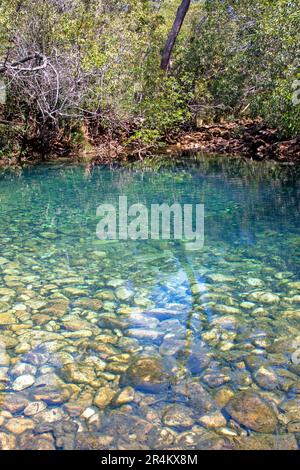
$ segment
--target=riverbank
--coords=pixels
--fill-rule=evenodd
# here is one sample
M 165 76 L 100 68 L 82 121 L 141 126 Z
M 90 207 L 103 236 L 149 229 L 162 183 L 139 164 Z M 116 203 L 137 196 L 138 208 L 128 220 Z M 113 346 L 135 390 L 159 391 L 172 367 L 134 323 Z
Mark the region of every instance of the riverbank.
M 223 123 L 218 123 L 207 125 L 203 125 L 195 129 L 179 133 L 171 138 L 166 138 L 162 145 L 152 144 L 144 145 L 137 143 L 128 145 L 118 141 L 112 141 L 102 143 L 95 150 L 95 156 L 92 160 L 94 164 L 109 163 L 122 160 L 141 160 L 146 156 L 152 153 L 175 154 L 190 151 L 200 151 L 204 153 L 211 154 L 238 156 L 243 156 L 255 160 L 268 160 L 293 163 L 297 164 L 300 163 L 300 136 L 293 139 L 286 139 L 280 136 L 279 132 L 275 129 L 270 129 L 264 124 L 262 120 L 238 120 L 238 121 Z
M 287 140 L 279 136 L 278 132 L 265 126 L 263 122 L 259 120 L 256 121 L 248 120 L 222 124 L 204 125 L 196 131 L 184 133 L 176 144 L 171 146 L 168 150 L 169 152 L 194 150 L 217 154 L 238 155 L 248 157 L 255 160 L 274 160 L 284 162 L 300 163 L 300 136 L 293 139 Z
M 259 161 L 275 161 L 296 164 L 300 163 L 300 136 L 293 139 L 284 139 L 277 130 L 268 128 L 262 120 L 238 120 L 234 122 L 206 124 L 187 131 L 181 130 L 171 136 L 167 136 L 159 142 L 145 143 L 138 141 L 132 141 L 129 135 L 114 137 L 102 134 L 91 137 L 87 136 L 87 140 L 83 146 L 71 146 L 69 141 L 66 147 L 63 141 L 57 143 L 44 154 L 32 147 L 27 149 L 23 155 L 4 156 L 0 158 L 0 166 L 17 166 L 30 163 L 61 159 L 71 159 L 75 162 L 85 162 L 91 165 L 120 163 L 140 161 L 153 154 L 176 155 L 186 152 L 201 152 L 216 155 L 240 156 Z

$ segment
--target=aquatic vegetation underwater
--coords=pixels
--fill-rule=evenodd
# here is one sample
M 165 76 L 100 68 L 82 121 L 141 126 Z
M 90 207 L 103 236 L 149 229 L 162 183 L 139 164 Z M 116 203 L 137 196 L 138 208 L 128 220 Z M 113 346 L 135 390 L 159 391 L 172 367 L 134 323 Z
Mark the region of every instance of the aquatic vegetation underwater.
M 81 165 L 42 165 L 20 171 L 2 170 L 0 177 L 0 449 L 269 449 L 297 449 L 300 441 L 300 246 L 299 223 L 300 207 L 299 168 L 239 160 L 198 156 L 178 166 L 162 161 L 120 169 L 96 168 L 89 175 Z M 205 242 L 202 250 L 188 251 L 183 242 L 171 240 L 99 240 L 96 235 L 97 207 L 104 203 L 117 204 L 119 195 L 126 195 L 130 203 L 205 204 Z

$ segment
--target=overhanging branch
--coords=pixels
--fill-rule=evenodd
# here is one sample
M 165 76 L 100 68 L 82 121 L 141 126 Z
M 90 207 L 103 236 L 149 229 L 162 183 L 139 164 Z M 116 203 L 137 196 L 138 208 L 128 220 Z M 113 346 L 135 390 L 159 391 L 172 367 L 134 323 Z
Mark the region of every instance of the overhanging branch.
M 35 70 L 45 66 L 45 58 L 39 54 L 33 54 L 35 55 L 30 55 L 26 57 L 12 63 L 11 64 L 7 63 L 1 66 L 0 67 L 0 74 L 2 74 L 6 72 L 6 71 L 10 69 L 19 70 L 19 66 L 33 60 L 44 60 L 44 64 L 41 66 L 25 69 L 20 69 L 23 71 L 35 71 Z

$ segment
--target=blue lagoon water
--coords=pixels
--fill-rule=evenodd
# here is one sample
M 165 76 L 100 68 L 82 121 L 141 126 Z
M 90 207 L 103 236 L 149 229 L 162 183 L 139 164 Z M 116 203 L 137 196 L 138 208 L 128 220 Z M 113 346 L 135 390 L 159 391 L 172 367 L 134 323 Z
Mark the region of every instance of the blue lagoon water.
M 37 449 L 204 449 L 297 448 L 300 434 L 300 205 L 300 168 L 225 158 L 196 155 L 177 162 L 160 157 L 143 164 L 125 168 L 97 167 L 88 172 L 84 165 L 51 164 L 17 170 L 1 170 L 0 179 L 0 448 Z M 96 230 L 99 219 L 95 213 L 100 204 L 118 205 L 119 196 L 127 196 L 129 205 L 138 203 L 150 208 L 152 204 L 203 204 L 205 240 L 202 249 L 190 250 L 181 240 L 98 240 Z

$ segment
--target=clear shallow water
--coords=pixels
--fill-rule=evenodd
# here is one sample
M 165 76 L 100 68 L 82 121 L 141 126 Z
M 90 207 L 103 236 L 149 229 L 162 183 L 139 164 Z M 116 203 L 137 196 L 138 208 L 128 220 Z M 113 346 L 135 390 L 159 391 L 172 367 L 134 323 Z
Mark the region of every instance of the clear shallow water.
M 300 369 L 297 352 L 300 347 L 300 246 L 299 223 L 300 208 L 299 169 L 247 162 L 237 159 L 206 158 L 199 156 L 181 165 L 162 164 L 160 160 L 146 168 L 119 169 L 97 168 L 89 175 L 82 166 L 41 166 L 20 172 L 2 171 L 0 177 L 0 410 L 0 448 L 156 449 L 269 448 L 298 448 L 300 428 Z M 129 203 L 201 203 L 205 205 L 205 245 L 201 251 L 187 251 L 182 242 L 152 241 L 131 241 L 103 242 L 96 238 L 96 208 L 103 203 L 117 204 L 119 195 L 127 195 Z

